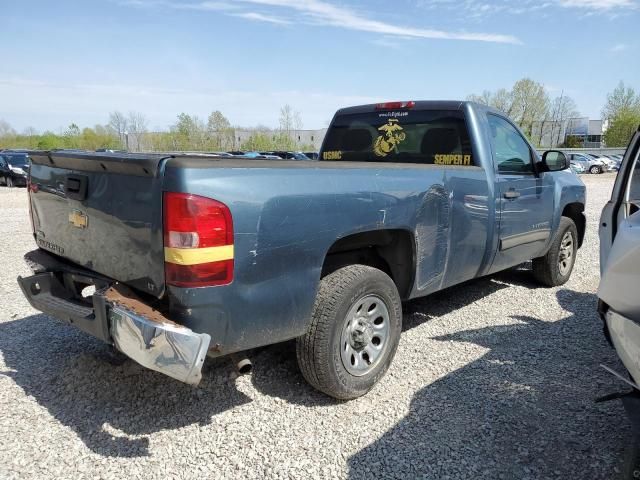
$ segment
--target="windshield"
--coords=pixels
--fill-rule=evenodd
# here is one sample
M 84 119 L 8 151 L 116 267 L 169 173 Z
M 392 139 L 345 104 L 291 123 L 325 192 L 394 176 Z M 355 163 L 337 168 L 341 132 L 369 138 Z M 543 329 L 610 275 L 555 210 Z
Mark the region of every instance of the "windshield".
M 474 165 L 471 153 L 471 145 L 462 111 L 430 110 L 419 111 L 380 111 L 343 115 L 336 117 L 328 133 L 320 156 L 321 160 L 418 163 L 448 165 Z
M 24 154 L 5 154 L 4 156 L 7 161 L 11 166 L 19 168 L 23 168 L 29 166 L 29 159 L 28 155 Z

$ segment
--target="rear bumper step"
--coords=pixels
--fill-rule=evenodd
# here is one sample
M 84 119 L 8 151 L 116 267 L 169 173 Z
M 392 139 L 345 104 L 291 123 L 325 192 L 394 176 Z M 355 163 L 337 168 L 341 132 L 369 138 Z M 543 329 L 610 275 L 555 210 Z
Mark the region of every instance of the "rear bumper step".
M 18 283 L 23 293 L 33 308 L 74 326 L 87 333 L 107 343 L 111 343 L 107 318 L 105 300 L 103 296 L 97 294 L 93 296 L 93 307 L 74 301 L 73 296 L 53 272 L 42 272 L 29 277 L 18 277 Z
M 74 326 L 114 346 L 124 354 L 143 366 L 189 384 L 196 385 L 201 381 L 201 371 L 211 339 L 208 334 L 199 334 L 168 319 L 135 296 L 128 288 L 118 284 L 96 291 L 92 297 L 93 305 L 81 304 L 59 279 L 53 271 L 39 273 L 26 278 L 18 277 L 18 282 L 26 298 L 34 308 Z

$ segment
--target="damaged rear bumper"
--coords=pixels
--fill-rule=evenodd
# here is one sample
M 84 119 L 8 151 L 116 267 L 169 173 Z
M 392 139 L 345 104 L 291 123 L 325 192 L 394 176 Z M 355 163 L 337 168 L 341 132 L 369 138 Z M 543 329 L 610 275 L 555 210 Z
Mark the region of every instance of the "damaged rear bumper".
M 34 308 L 74 326 L 114 346 L 123 353 L 143 366 L 189 384 L 196 385 L 201 381 L 201 371 L 211 339 L 209 335 L 196 333 L 186 327 L 175 323 L 142 301 L 126 287 L 120 284 L 104 285 L 102 278 L 95 282 L 97 288 L 102 285 L 91 297 L 92 304 L 87 301 L 80 301 L 69 285 L 75 275 L 80 283 L 93 283 L 91 277 L 75 272 L 61 272 L 45 271 L 26 278 L 18 277 L 18 282 L 26 298 Z
M 110 330 L 113 342 L 116 348 L 144 367 L 157 371 L 188 384 L 197 385 L 201 379 L 201 371 L 210 342 L 210 336 L 206 334 L 198 334 L 185 327 L 172 323 L 159 323 L 155 320 L 140 315 L 118 305 L 109 306 L 109 314 Z

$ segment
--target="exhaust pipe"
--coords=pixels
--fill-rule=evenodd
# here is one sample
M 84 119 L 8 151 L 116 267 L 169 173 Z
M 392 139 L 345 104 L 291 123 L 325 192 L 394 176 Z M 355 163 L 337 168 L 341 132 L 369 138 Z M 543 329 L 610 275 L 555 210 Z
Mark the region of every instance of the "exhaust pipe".
M 239 374 L 244 375 L 250 373 L 252 370 L 252 362 L 243 354 L 231 354 L 230 356 L 235 368 Z

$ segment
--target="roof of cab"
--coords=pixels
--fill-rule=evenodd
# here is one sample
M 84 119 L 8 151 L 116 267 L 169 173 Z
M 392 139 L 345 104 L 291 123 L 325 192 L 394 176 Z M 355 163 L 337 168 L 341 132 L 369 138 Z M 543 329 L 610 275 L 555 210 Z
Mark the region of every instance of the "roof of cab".
M 405 109 L 410 111 L 423 110 L 461 110 L 467 105 L 471 106 L 474 109 L 479 109 L 501 113 L 493 108 L 486 105 L 471 101 L 449 100 L 423 100 L 421 101 L 415 101 L 415 105 L 409 109 Z M 377 103 L 373 104 L 370 104 L 348 107 L 340 109 L 336 112 L 336 115 L 367 113 L 377 110 Z M 401 109 L 387 109 L 390 110 L 403 110 Z

